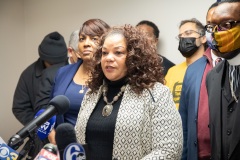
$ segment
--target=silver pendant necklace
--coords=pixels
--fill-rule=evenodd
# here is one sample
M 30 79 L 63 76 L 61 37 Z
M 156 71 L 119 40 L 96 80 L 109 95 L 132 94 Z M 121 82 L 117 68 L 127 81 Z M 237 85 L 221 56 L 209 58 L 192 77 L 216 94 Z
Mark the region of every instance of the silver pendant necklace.
M 80 94 L 83 94 L 84 92 L 84 90 L 86 86 L 85 85 L 81 85 L 81 89 L 79 91 Z
M 102 88 L 103 95 L 103 99 L 106 104 L 103 108 L 102 112 L 102 116 L 106 117 L 110 115 L 112 113 L 113 107 L 113 103 L 116 102 L 123 93 L 125 90 L 126 86 L 124 85 L 122 86 L 119 93 L 115 96 L 114 97 L 112 101 L 110 102 L 108 102 L 107 96 L 108 86 L 106 85 L 105 84 Z

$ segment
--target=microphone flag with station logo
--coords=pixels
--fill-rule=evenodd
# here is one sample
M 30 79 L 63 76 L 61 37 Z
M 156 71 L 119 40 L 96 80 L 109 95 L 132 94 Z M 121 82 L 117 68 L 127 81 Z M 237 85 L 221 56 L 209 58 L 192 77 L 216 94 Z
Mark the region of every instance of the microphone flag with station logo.
M 34 160 L 59 160 L 58 151 L 57 146 L 53 144 L 49 143 L 47 144 L 43 147 L 35 158 Z
M 60 158 L 60 160 L 87 160 L 87 158 L 88 154 L 86 154 L 88 150 L 87 151 L 87 146 L 86 144 L 84 145 L 79 144 L 77 141 L 75 130 L 73 125 L 69 123 L 63 123 L 56 127 L 56 133 L 55 138 L 59 152 Z
M 17 160 L 18 155 L 19 153 L 7 145 L 4 140 L 0 137 L 0 160 Z
M 40 139 L 43 140 L 47 138 L 50 132 L 51 132 L 55 125 L 56 119 L 56 115 L 55 115 L 52 117 L 38 128 L 37 130 L 37 134 Z M 40 115 L 46 110 L 44 109 L 39 110 L 36 114 L 35 117 L 36 118 Z

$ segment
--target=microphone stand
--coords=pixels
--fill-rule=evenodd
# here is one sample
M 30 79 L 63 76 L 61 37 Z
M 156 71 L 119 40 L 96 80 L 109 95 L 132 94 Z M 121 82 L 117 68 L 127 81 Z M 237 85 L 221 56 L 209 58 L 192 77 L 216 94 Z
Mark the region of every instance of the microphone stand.
M 22 149 L 19 153 L 17 160 L 22 160 L 27 154 L 28 153 L 34 149 L 35 145 L 34 139 L 35 135 L 35 132 L 31 133 L 30 131 L 29 133 L 29 137 L 28 141 L 27 141 Z M 26 160 L 31 160 L 32 157 L 27 157 Z

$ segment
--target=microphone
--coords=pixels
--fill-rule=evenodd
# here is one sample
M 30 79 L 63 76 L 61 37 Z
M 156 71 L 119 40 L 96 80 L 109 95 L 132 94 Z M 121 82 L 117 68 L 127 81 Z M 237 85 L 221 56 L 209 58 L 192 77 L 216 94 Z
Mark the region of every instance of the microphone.
M 69 109 L 69 105 L 70 103 L 67 97 L 62 95 L 61 95 L 54 97 L 49 103 L 49 104 L 46 110 L 40 115 L 25 126 L 13 136 L 9 139 L 8 144 L 11 147 L 16 150 L 22 145 L 25 138 L 30 136 L 30 138 L 35 131 L 38 128 L 44 123 L 50 119 L 50 118 L 56 114 L 60 114 L 59 115 L 63 114 Z
M 77 140 L 74 128 L 70 123 L 61 123 L 56 129 L 56 133 L 55 138 L 59 152 L 60 158 L 60 160 L 65 160 L 80 159 L 85 160 L 86 158 L 85 150 L 81 144 L 77 143 Z
M 16 160 L 18 156 L 18 152 L 14 150 L 6 144 L 4 140 L 0 137 L 0 160 Z
M 64 149 L 71 143 L 77 142 L 75 131 L 73 125 L 72 125 L 69 123 L 63 123 L 59 125 L 58 125 L 56 129 L 56 131 L 55 138 L 58 149 L 59 150 L 60 160 L 63 160 L 63 157 Z
M 56 116 L 51 117 L 47 122 L 46 122 L 37 129 L 37 134 L 40 139 L 40 140 L 44 140 L 46 137 L 47 139 L 47 137 L 52 130 L 55 125 L 56 120 Z M 41 109 L 40 112 L 39 110 L 35 116 L 36 119 L 39 115 L 41 115 L 45 110 L 45 109 Z
M 59 160 L 58 154 L 58 150 L 56 145 L 49 143 L 45 145 L 34 159 L 35 160 Z

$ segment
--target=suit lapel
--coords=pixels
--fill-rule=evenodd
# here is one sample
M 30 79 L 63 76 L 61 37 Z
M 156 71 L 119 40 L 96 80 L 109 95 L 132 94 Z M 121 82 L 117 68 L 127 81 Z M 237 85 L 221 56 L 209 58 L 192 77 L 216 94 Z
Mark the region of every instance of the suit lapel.
M 207 87 L 209 99 L 210 120 L 210 130 L 211 138 L 212 152 L 214 157 L 220 157 L 221 155 L 221 128 L 222 130 L 221 125 L 221 102 L 222 96 L 221 98 L 222 92 L 222 81 L 223 71 L 225 63 L 222 62 L 222 63 L 217 66 L 211 71 L 209 73 L 207 77 Z
M 64 87 L 63 89 L 63 93 L 64 95 L 66 91 L 69 86 L 73 80 L 74 76 L 76 73 L 78 69 L 82 63 L 82 61 L 80 61 L 75 64 L 71 64 L 74 65 L 68 72 L 65 76 L 65 81 L 64 79 L 65 84 L 60 86 Z
M 224 80 L 223 81 L 224 84 L 222 85 L 223 87 L 223 96 L 228 104 L 229 103 L 232 101 L 232 97 L 229 84 L 230 84 L 229 81 L 228 69 L 227 69 L 229 65 L 227 63 L 225 68 L 227 68 L 225 70 L 227 71 L 225 73 L 227 74 L 223 75 L 223 79 L 226 79 Z

